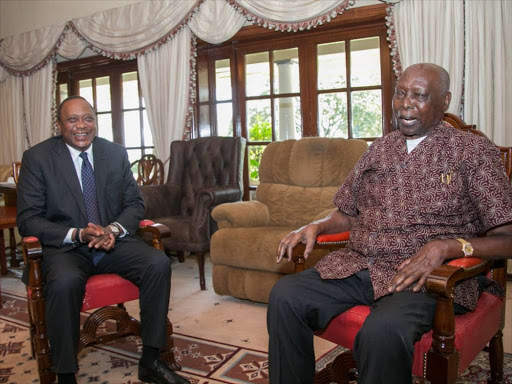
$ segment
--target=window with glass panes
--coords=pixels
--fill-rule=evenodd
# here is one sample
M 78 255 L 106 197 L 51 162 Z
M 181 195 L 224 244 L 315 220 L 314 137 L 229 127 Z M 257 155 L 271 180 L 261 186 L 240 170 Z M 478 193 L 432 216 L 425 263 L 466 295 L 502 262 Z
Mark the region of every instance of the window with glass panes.
M 127 150 L 130 162 L 134 162 L 146 154 L 154 154 L 154 146 L 143 98 L 141 93 L 137 70 L 136 62 L 121 62 L 103 58 L 88 58 L 58 64 L 59 77 L 56 99 L 58 104 L 70 95 L 80 95 L 90 102 L 96 111 L 98 136 L 125 146 Z M 134 168 L 134 173 L 138 172 Z
M 297 139 L 307 136 L 357 138 L 371 142 L 391 130 L 391 97 L 394 78 L 392 72 L 385 22 L 385 6 L 377 5 L 346 12 L 331 22 L 312 30 L 288 34 L 271 31 L 255 26 L 245 27 L 227 43 L 220 47 L 200 43 L 197 63 L 198 75 L 198 99 L 194 129 L 194 136 L 225 135 L 241 135 L 247 139 L 246 165 L 244 170 L 246 191 L 244 199 L 249 197 L 247 186 L 251 189 L 258 185 L 260 158 L 267 144 L 275 140 Z M 225 130 L 218 129 L 222 125 L 230 128 Z
M 306 136 L 356 138 L 372 142 L 377 138 L 391 131 L 391 100 L 394 81 L 385 23 L 385 6 L 377 5 L 347 11 L 331 22 L 311 30 L 294 33 L 277 32 L 254 26 L 245 27 L 230 40 L 221 46 L 213 46 L 199 42 L 197 66 L 198 76 L 198 98 L 196 106 L 193 135 L 201 137 L 215 135 L 239 135 L 248 139 L 244 174 L 245 193 L 243 199 L 248 199 L 250 189 L 254 189 L 259 183 L 258 172 L 261 156 L 267 145 L 274 140 L 299 139 Z

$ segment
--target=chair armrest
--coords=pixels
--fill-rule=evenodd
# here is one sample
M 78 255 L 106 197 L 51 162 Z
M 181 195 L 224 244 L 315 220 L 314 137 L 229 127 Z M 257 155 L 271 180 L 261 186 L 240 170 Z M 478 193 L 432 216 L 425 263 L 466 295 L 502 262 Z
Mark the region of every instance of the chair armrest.
M 28 286 L 32 292 L 42 298 L 42 290 L 43 284 L 42 265 L 41 267 L 43 256 L 42 247 L 39 238 L 32 236 L 22 238 L 23 257 L 25 264 L 29 266 Z
M 466 278 L 475 276 L 489 269 L 491 265 L 491 261 L 487 261 L 474 257 L 462 258 L 452 260 L 436 269 L 432 272 L 426 282 L 426 288 L 427 292 L 449 299 L 453 299 L 453 290 L 456 282 Z
M 455 319 L 453 303 L 455 283 L 459 281 L 479 274 L 488 270 L 492 263 L 481 259 L 472 257 L 473 258 L 465 258 L 455 259 L 435 269 L 430 275 L 425 285 L 427 291 L 435 296 L 437 300 L 433 323 L 432 346 L 429 355 L 439 356 L 440 354 L 444 356 L 453 356 L 455 349 Z
M 225 203 L 239 201 L 242 196 L 241 190 L 237 187 L 225 187 L 214 187 L 206 188 L 200 191 L 198 195 L 198 199 L 209 199 L 209 206 L 214 206 Z
M 137 232 L 138 235 L 144 238 L 144 234 L 148 233 L 151 234 L 153 247 L 163 251 L 164 249 L 162 242 L 162 240 L 171 236 L 171 233 L 168 227 L 163 224 L 158 223 L 154 223 L 153 221 L 145 219 L 147 220 L 142 220 L 139 224 L 139 228 Z
M 225 203 L 214 208 L 212 212 L 212 218 L 217 222 L 219 229 L 225 228 L 246 227 L 261 227 L 268 226 L 270 221 L 270 216 L 268 207 L 264 204 L 258 201 L 242 201 L 244 202 Z
M 318 235 L 315 244 L 314 249 L 325 249 L 334 250 L 344 248 L 348 242 L 350 237 L 350 233 L 351 232 L 347 231 L 333 234 L 324 234 Z M 302 272 L 305 268 L 305 257 L 304 259 L 305 244 L 300 243 L 295 246 L 292 255 L 292 260 L 295 264 L 294 273 Z

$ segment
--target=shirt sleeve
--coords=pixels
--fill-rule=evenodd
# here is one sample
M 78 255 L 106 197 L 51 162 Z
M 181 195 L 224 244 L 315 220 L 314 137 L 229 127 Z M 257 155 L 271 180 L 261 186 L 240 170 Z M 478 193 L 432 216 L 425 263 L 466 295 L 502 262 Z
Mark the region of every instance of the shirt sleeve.
M 465 162 L 467 175 L 468 192 L 473 203 L 485 232 L 493 228 L 512 222 L 512 185 L 505 172 L 505 168 L 501 160 L 498 148 L 491 142 L 485 138 L 477 137 L 475 141 L 468 146 L 467 154 L 469 155 Z

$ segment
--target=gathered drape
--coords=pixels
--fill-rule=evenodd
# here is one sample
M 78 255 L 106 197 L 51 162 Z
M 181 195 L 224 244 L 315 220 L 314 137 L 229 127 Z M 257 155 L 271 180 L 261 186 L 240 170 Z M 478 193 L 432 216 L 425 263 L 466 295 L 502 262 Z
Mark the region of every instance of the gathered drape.
M 155 147 L 156 156 L 164 161 L 170 157 L 170 142 L 177 140 L 181 140 L 183 135 L 183 129 L 185 125 L 188 111 L 189 91 L 189 80 L 191 68 L 191 41 L 192 35 L 189 28 L 185 27 L 176 37 L 157 51 L 138 57 L 138 68 L 142 91 Z M 167 174 L 168 165 L 166 161 L 165 165 Z
M 192 19 L 189 24 L 190 28 L 195 35 L 202 40 L 212 44 L 218 44 L 230 39 L 235 34 L 240 30 L 247 20 L 247 19 L 228 3 L 224 1 L 212 0 L 206 0 L 201 6 L 199 11 Z
M 53 124 L 52 125 L 53 83 L 53 67 L 54 63 L 50 62 L 49 64 L 33 74 L 22 78 L 23 107 L 24 113 L 24 121 L 26 125 L 26 131 L 29 148 L 30 147 L 51 137 Z
M 512 46 L 510 42 L 512 35 L 512 2 L 507 0 L 499 1 L 472 0 L 466 2 L 465 18 L 466 22 L 466 51 L 465 70 L 464 115 L 466 122 L 477 125 L 492 141 L 499 145 L 506 146 L 512 146 L 512 131 L 511 127 L 512 115 Z
M 25 131 L 23 127 L 22 90 L 22 78 L 10 75 L 0 66 L 0 119 L 2 126 L 2 138 L 0 141 L 0 164 L 9 164 L 14 161 L 20 161 L 22 152 L 27 148 L 25 136 Z M 8 127 L 11 129 L 6 129 Z
M 401 62 L 401 68 L 404 69 L 413 64 L 424 62 L 437 64 L 446 69 L 450 75 L 451 81 L 450 89 L 452 96 L 449 112 L 459 115 L 461 105 L 464 70 L 464 25 L 463 21 L 464 9 L 464 2 L 460 0 L 447 1 L 443 0 L 403 0 L 394 6 L 394 22 L 399 55 Z

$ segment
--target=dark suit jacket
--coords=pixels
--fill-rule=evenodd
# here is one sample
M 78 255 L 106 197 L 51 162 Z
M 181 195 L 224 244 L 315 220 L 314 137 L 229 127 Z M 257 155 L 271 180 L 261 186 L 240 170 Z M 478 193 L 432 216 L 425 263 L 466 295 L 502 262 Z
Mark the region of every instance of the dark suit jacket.
M 85 205 L 79 181 L 70 153 L 60 135 L 49 139 L 26 151 L 23 156 L 18 186 L 17 209 L 17 225 L 22 236 L 37 236 L 41 242 L 45 253 L 61 252 L 71 249 L 73 245 L 61 245 L 70 228 L 85 228 L 88 222 Z M 144 204 L 138 187 L 131 171 L 127 153 L 124 147 L 96 137 L 93 143 L 93 159 L 98 201 L 102 227 L 116 221 L 132 234 L 136 232 L 138 225 L 144 214 Z M 134 240 L 133 236 L 128 236 L 118 241 Z

